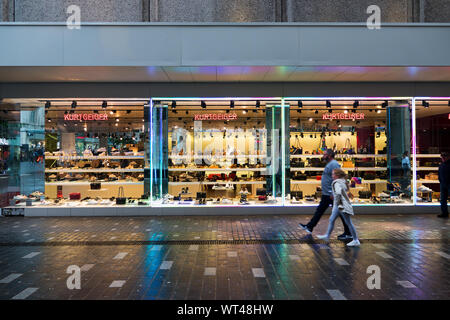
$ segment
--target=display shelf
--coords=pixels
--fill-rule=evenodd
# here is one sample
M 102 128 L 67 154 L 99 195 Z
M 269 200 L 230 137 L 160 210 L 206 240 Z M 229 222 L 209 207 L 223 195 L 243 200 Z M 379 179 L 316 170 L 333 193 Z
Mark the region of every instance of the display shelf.
M 69 182 L 62 181 L 58 182 L 46 182 L 45 184 L 49 186 L 53 185 L 72 186 L 80 186 L 89 185 L 92 183 L 101 183 L 101 185 L 143 185 L 144 181 L 139 182 L 121 181 L 109 181 L 105 182 L 93 181 L 92 182 L 86 181 L 77 181 Z M 92 189 L 95 190 L 97 189 Z
M 310 184 L 320 184 L 321 182 L 321 180 L 291 180 L 291 184 L 305 184 L 303 185 Z M 387 181 L 385 180 L 364 180 L 363 178 L 362 183 L 363 184 L 376 184 L 387 183 Z
M 137 155 L 135 156 L 86 156 L 88 157 L 82 156 L 46 156 L 45 159 L 48 160 L 71 161 L 91 160 L 121 160 L 125 159 L 132 160 L 143 160 L 145 156 L 141 155 Z
M 343 167 L 341 168 L 345 171 L 385 171 L 388 169 L 385 167 L 365 167 L 351 168 Z M 324 168 L 316 168 L 310 167 L 306 167 L 304 168 L 290 168 L 291 171 L 324 171 Z
M 440 154 L 416 154 L 416 158 L 439 158 L 441 157 Z
M 308 185 L 311 184 L 321 184 L 321 180 L 291 180 L 291 182 L 289 183 L 294 184 Z
M 439 169 L 439 167 L 417 167 L 417 171 L 438 171 Z
M 421 179 L 416 181 L 419 183 L 425 184 L 423 183 L 432 184 L 438 184 L 440 183 L 439 180 L 433 180 Z
M 227 155 L 223 156 L 217 155 L 206 156 L 202 155 L 203 156 L 196 155 L 198 156 L 188 155 L 181 155 L 183 156 L 171 155 L 169 157 L 169 159 L 198 159 L 203 160 L 201 159 L 219 158 L 226 159 L 245 158 L 262 158 L 268 156 L 265 154 L 263 155 Z
M 388 156 L 385 154 L 337 154 L 336 153 L 335 158 L 385 158 Z M 313 155 L 304 154 L 300 155 L 290 155 L 291 160 L 292 159 L 301 158 L 321 158 L 324 156 L 322 155 Z
M 206 182 L 195 181 L 191 182 L 169 182 L 169 185 L 197 185 L 201 184 L 206 185 L 217 185 L 215 184 L 222 185 L 228 184 L 239 185 L 251 185 L 262 184 L 266 184 L 266 181 L 245 181 L 225 182 L 212 182 L 208 181 Z
M 268 169 L 266 168 L 169 168 L 168 171 L 171 172 L 188 172 L 186 171 L 193 172 L 215 172 L 234 171 L 238 172 L 245 171 L 264 171 Z
M 47 169 L 46 168 L 45 173 L 121 173 L 144 172 L 144 169 L 140 169 L 138 168 L 136 169 Z

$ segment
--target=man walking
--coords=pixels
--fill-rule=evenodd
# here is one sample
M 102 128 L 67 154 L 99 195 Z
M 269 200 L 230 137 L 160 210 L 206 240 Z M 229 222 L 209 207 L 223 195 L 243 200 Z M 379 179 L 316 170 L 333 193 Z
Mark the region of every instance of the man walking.
M 442 152 L 441 155 L 442 162 L 439 167 L 438 175 L 439 175 L 440 188 L 440 192 L 441 214 L 437 217 L 444 218 L 448 218 L 449 215 L 448 210 L 448 204 L 447 204 L 449 192 L 450 184 L 450 155 L 446 152 Z
M 321 181 L 322 197 L 319 206 L 317 207 L 314 215 L 308 224 L 299 224 L 299 226 L 307 232 L 311 233 L 328 207 L 333 204 L 332 193 L 332 173 L 334 169 L 340 168 L 339 163 L 334 159 L 335 155 L 334 151 L 331 149 L 327 149 L 322 159 L 328 163 L 324 169 Z M 352 237 L 349 228 L 348 228 L 341 216 L 341 218 L 344 228 L 344 233 L 338 236 L 338 240 L 343 240 L 352 239 Z

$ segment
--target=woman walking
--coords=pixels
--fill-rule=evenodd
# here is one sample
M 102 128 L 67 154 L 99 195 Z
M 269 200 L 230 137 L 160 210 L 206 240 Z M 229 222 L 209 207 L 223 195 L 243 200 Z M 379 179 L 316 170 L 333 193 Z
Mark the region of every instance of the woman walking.
M 349 187 L 347 180 L 347 175 L 342 169 L 338 168 L 339 169 L 334 169 L 332 174 L 333 180 L 332 186 L 333 198 L 333 204 L 332 213 L 330 217 L 328 226 L 327 233 L 323 235 L 319 235 L 318 238 L 321 239 L 328 240 L 333 230 L 335 221 L 338 217 L 340 215 L 343 219 L 348 227 L 353 238 L 353 240 L 346 245 L 349 246 L 358 246 L 360 245 L 355 228 L 351 220 L 351 215 L 355 215 L 354 214 L 352 206 L 348 193 Z

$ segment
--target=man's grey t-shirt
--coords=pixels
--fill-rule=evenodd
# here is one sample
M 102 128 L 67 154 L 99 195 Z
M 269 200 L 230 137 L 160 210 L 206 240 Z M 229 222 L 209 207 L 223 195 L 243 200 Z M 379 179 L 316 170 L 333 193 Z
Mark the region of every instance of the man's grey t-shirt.
M 321 181 L 322 193 L 322 195 L 332 196 L 332 181 L 333 183 L 332 174 L 333 170 L 341 167 L 337 161 L 333 159 L 328 163 L 324 169 Z

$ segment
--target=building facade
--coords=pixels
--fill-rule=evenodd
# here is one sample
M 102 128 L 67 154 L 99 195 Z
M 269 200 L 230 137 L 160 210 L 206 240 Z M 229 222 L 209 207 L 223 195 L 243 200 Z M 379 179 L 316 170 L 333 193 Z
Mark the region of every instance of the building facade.
M 0 0 L 0 39 L 3 45 L 0 51 L 0 109 L 2 129 L 0 133 L 1 168 L 0 183 L 2 214 L 49 215 L 80 215 L 309 213 L 321 197 L 322 154 L 327 148 L 335 150 L 339 162 L 348 173 L 358 213 L 438 211 L 439 189 L 437 174 L 440 152 L 450 151 L 448 143 L 450 114 L 450 2 L 443 0 L 359 1 L 265 0 L 226 1 L 212 0 L 178 1 L 173 0 L 73 1 Z M 381 30 L 367 28 L 367 7 L 377 4 L 381 10 Z M 67 7 L 75 4 L 81 8 L 81 29 L 67 28 Z

